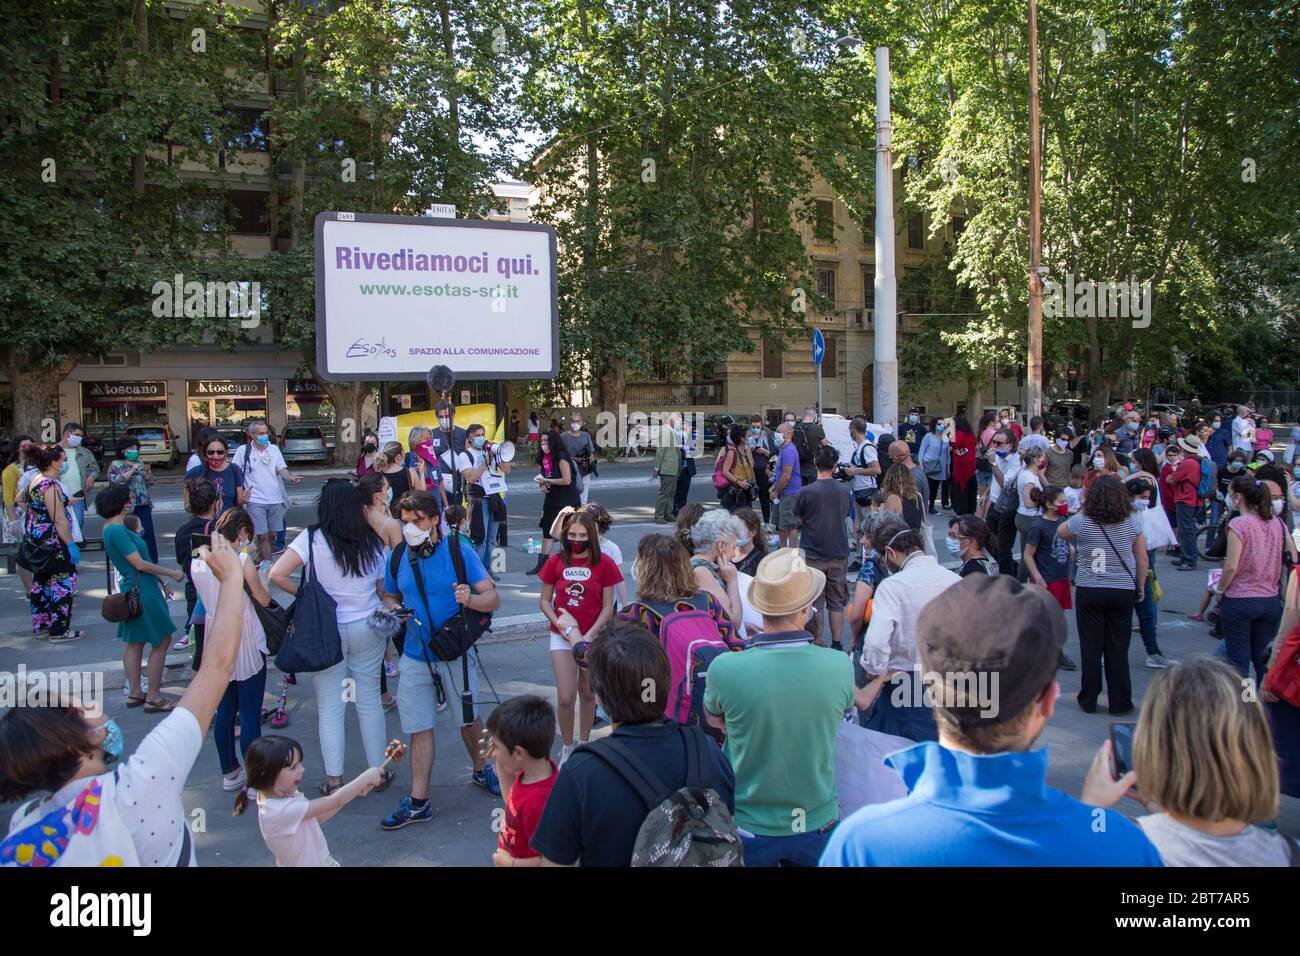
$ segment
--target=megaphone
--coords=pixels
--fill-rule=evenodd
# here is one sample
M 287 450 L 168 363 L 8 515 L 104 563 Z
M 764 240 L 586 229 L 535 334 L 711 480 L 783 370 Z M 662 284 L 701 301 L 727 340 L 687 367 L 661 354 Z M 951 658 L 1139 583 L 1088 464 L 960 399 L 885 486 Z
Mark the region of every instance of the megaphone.
M 494 456 L 497 461 L 501 463 L 508 463 L 512 462 L 516 455 L 516 447 L 514 443 L 509 441 L 505 441 L 497 444 L 489 443 L 485 443 L 484 450 L 490 455 Z

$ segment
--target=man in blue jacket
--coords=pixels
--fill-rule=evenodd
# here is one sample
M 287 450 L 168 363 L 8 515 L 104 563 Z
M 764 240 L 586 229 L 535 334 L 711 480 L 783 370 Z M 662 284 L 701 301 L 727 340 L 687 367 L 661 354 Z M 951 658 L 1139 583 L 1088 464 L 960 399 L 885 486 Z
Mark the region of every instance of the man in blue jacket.
M 1047 750 L 1033 747 L 1055 708 L 1060 689 L 1054 674 L 1067 631 L 1063 612 L 1045 589 L 1021 585 L 1012 576 L 970 575 L 929 602 L 918 617 L 917 643 L 939 731 L 939 742 L 924 742 L 890 755 L 885 762 L 898 772 L 909 792 L 907 797 L 858 809 L 834 831 L 820 859 L 820 866 L 1161 866 L 1160 855 L 1138 827 L 1116 812 L 1088 806 L 1046 784 Z

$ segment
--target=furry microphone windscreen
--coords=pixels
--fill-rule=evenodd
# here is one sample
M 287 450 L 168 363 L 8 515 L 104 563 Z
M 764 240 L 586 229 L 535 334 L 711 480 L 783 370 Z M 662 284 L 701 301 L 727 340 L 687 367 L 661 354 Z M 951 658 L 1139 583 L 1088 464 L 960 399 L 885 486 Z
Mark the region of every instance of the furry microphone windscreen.
M 445 394 L 450 393 L 454 387 L 455 381 L 454 373 L 446 365 L 436 365 L 431 368 L 427 374 L 426 379 L 428 385 L 433 391 Z
M 387 608 L 381 607 L 374 609 L 369 616 L 368 623 L 372 629 L 386 640 L 395 639 L 401 632 L 404 623 L 397 613 Z

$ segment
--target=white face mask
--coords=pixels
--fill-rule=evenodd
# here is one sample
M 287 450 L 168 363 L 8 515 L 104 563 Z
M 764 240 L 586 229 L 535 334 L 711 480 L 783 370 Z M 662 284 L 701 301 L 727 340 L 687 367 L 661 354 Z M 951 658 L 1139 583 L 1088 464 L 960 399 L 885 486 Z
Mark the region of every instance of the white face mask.
M 1145 511 L 1149 506 L 1149 502 L 1144 499 L 1136 499 L 1133 503 L 1135 509 L 1139 511 Z
M 577 422 L 572 422 L 570 427 L 574 431 L 578 431 L 581 427 L 581 423 Z
M 1272 498 L 1272 511 L 1275 516 L 1281 516 L 1284 510 L 1284 500 L 1281 498 Z
M 1094 468 L 1098 470 L 1103 470 L 1106 466 L 1106 461 L 1104 457 L 1095 457 L 1093 461 Z
M 409 547 L 414 548 L 418 547 L 425 543 L 430 538 L 430 531 L 417 528 L 415 524 L 411 523 L 403 524 L 403 536 Z
M 1058 449 L 1063 450 L 1067 448 L 1068 443 L 1068 439 L 1064 438 L 1057 438 L 1055 441 Z
M 69 434 L 66 439 L 68 447 L 76 448 L 82 444 L 82 436 L 73 434 Z

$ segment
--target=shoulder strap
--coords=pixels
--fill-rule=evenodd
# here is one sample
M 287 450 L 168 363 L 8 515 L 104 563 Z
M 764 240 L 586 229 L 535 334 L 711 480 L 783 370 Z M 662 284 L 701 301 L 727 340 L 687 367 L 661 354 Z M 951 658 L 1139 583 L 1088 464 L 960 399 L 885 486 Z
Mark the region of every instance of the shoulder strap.
M 314 565 L 313 533 L 319 526 L 309 526 L 307 530 L 308 542 L 308 560 L 306 568 L 304 572 L 304 582 L 315 577 Z
M 1122 554 L 1115 547 L 1103 525 L 1099 522 L 1095 522 L 1102 533 L 1106 540 L 1109 547 L 1116 556 L 1124 569 L 1133 581 L 1136 589 L 1137 585 L 1136 578 L 1134 571 L 1130 569 Z
M 634 790 L 649 810 L 661 802 L 670 792 L 653 770 L 620 741 L 607 737 L 581 748 L 600 758 L 616 772 Z
M 392 577 L 396 580 L 401 557 L 407 547 L 406 542 L 402 541 L 393 550 L 390 561 L 389 570 Z
M 679 730 L 686 748 L 686 786 L 692 788 L 703 788 L 707 786 L 707 782 L 704 778 L 704 768 L 707 757 L 703 749 L 704 745 L 703 734 L 693 730 L 688 727 L 679 725 Z

